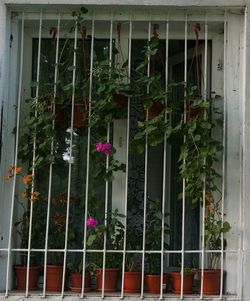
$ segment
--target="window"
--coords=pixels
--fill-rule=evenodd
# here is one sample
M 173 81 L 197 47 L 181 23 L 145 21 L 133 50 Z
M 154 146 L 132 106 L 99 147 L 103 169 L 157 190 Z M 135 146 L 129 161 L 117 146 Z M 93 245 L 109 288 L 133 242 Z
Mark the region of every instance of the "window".
M 174 11 L 170 18 L 152 15 L 150 21 L 140 12 L 130 17 L 125 10 L 119 16 L 97 11 L 93 16 L 83 8 L 71 14 L 12 12 L 13 42 L 11 49 L 14 58 L 10 67 L 10 76 L 18 84 L 9 94 L 10 127 L 13 132 L 5 153 L 7 163 L 3 168 L 6 178 L 3 184 L 5 191 L 4 201 L 12 199 L 8 217 L 9 237 L 1 251 L 6 255 L 2 275 L 7 295 L 13 295 L 16 286 L 26 292 L 16 290 L 19 295 L 50 295 L 52 291 L 63 296 L 78 294 L 82 296 L 121 297 L 133 294 L 137 297 L 177 297 L 181 299 L 191 292 L 194 300 L 207 295 L 214 295 L 219 299 L 223 294 L 236 293 L 236 285 L 229 289 L 224 280 L 231 284 L 237 276 L 232 274 L 228 264 L 238 263 L 237 249 L 222 243 L 231 227 L 227 221 L 225 191 L 225 140 L 226 128 L 225 105 L 222 87 L 218 88 L 215 82 L 224 80 L 225 74 L 213 62 L 222 60 L 221 48 L 227 55 L 227 26 L 223 11 L 216 14 L 216 23 L 209 13 Z M 213 290 L 204 286 L 211 260 L 211 256 L 217 269 L 217 287 Z M 136 272 L 138 286 L 128 287 L 126 273 L 130 269 Z M 21 277 L 29 280 L 21 284 L 18 279 L 22 264 L 27 267 Z M 50 269 L 59 273 L 50 285 Z M 107 278 L 112 267 L 118 282 Z M 150 288 L 149 274 L 152 274 L 156 288 Z M 74 283 L 75 271 L 80 273 L 80 283 Z M 152 113 L 153 102 L 160 111 Z M 40 278 L 33 283 L 33 273 Z M 220 271 L 227 270 L 227 278 Z M 192 284 L 186 288 L 186 280 Z M 12 275 L 12 264 L 16 267 Z M 72 277 L 66 277 L 70 270 Z

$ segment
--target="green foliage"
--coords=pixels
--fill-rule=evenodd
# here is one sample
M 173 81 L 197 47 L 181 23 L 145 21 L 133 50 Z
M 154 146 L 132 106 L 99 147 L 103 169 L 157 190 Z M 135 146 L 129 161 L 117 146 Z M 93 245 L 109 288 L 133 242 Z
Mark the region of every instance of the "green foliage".
M 99 224 L 95 227 L 88 227 L 87 245 L 89 248 L 102 250 L 104 245 L 104 235 L 106 235 L 106 248 L 112 250 L 120 250 L 123 248 L 124 236 L 124 226 L 121 221 L 125 216 L 119 213 L 117 209 L 113 212 L 107 214 L 106 225 L 105 223 Z M 106 268 L 116 267 L 120 267 L 121 263 L 121 255 L 114 253 L 112 254 L 107 254 L 106 261 Z M 102 258 L 98 253 L 97 256 L 92 256 L 93 259 L 96 266 L 102 268 Z
M 42 95 L 41 97 L 35 98 L 31 98 L 26 100 L 27 106 L 26 111 L 27 109 L 28 114 L 25 118 L 25 133 L 21 136 L 19 146 L 19 158 L 24 162 L 28 162 L 30 172 L 33 166 L 38 170 L 51 163 L 54 161 L 54 155 L 51 155 L 51 143 L 53 139 L 54 135 L 53 123 L 55 116 L 52 111 L 52 103 L 53 103 L 51 95 Z M 36 155 L 33 163 L 33 152 L 31 151 L 35 147 L 36 149 Z
M 112 153 L 109 157 L 109 162 L 108 169 L 106 165 L 107 156 L 104 154 L 96 151 L 96 148 L 93 148 L 91 152 L 91 163 L 92 161 L 91 170 L 91 178 L 94 179 L 99 179 L 105 181 L 112 182 L 114 179 L 114 172 L 120 171 L 125 172 L 126 165 L 120 162 L 114 158 L 115 150 L 116 149 L 112 148 Z
M 125 108 L 121 105 L 117 99 L 120 95 L 124 98 L 125 106 L 126 106 L 127 98 L 130 94 L 130 88 L 128 83 L 127 74 L 126 63 L 122 66 L 116 65 L 113 61 L 106 60 L 96 63 L 93 72 L 93 93 L 94 91 L 92 102 L 93 106 L 91 120 L 91 126 L 93 127 L 97 125 L 102 126 L 112 122 L 116 118 L 126 117 L 126 107 Z
M 141 54 L 143 58 L 142 62 L 141 62 L 133 72 L 133 76 L 134 78 L 131 82 L 131 91 L 133 91 L 133 97 L 137 97 L 141 99 L 143 104 L 144 109 L 148 109 L 156 102 L 160 102 L 164 105 L 167 95 L 166 89 L 162 81 L 162 75 L 154 70 L 150 70 L 150 74 L 148 74 L 148 67 L 152 59 L 158 54 L 159 38 L 155 36 L 153 36 L 144 48 Z
M 168 213 L 162 214 L 160 201 L 157 199 L 153 200 L 148 198 L 147 204 L 146 227 L 146 242 L 145 246 L 146 250 L 161 250 L 162 246 L 162 220 L 164 217 L 164 250 L 170 248 L 166 242 L 166 236 L 170 235 L 170 230 L 169 226 L 167 222 Z M 161 262 L 161 258 L 160 254 L 150 254 L 147 256 L 149 267 L 149 274 L 158 274 L 159 272 Z

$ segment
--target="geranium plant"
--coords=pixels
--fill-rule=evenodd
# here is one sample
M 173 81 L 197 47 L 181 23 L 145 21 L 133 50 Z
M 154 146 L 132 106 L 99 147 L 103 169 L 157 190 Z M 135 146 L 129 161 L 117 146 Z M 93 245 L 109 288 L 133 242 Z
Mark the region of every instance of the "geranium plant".
M 106 248 L 110 250 L 120 250 L 123 248 L 124 234 L 124 226 L 120 219 L 125 217 L 124 215 L 119 213 L 117 209 L 115 211 L 107 214 L 106 226 L 104 223 L 100 223 L 96 217 L 90 216 L 89 217 L 86 224 L 88 228 L 87 239 L 87 246 L 91 248 L 96 249 L 102 250 L 104 245 L 104 236 L 105 234 L 107 239 L 106 242 Z M 106 254 L 106 268 L 113 267 L 120 267 L 121 263 L 121 256 L 115 252 L 110 254 Z M 97 256 L 95 264 L 100 268 L 102 268 L 102 261 L 100 256 Z
M 101 179 L 105 181 L 109 181 L 110 182 L 114 180 L 114 172 L 121 171 L 125 172 L 125 164 L 121 163 L 117 160 L 114 157 L 115 152 L 115 148 L 113 147 L 112 146 L 110 142 L 102 142 L 100 141 L 96 143 L 95 148 L 92 149 L 91 155 L 91 159 L 93 163 L 92 167 L 91 176 L 94 178 Z M 106 156 L 109 156 L 109 163 L 108 168 L 106 165 Z
M 15 196 L 16 202 L 21 206 L 22 210 L 22 214 L 15 223 L 16 228 L 20 238 L 20 248 L 27 248 L 28 246 L 29 235 L 30 219 L 30 213 L 31 201 L 33 204 L 33 218 L 31 240 L 32 246 L 37 248 L 41 247 L 41 238 L 40 236 L 42 229 L 40 224 L 34 222 L 38 217 L 40 213 L 41 209 L 41 205 L 40 194 L 38 191 L 32 191 L 32 174 L 25 174 L 22 167 L 18 166 L 11 165 L 8 169 L 7 174 L 5 177 L 6 181 L 11 181 L 15 174 L 22 179 L 23 191 Z M 24 252 L 21 257 L 22 264 L 26 264 L 26 256 Z M 34 264 L 34 256 L 32 256 L 32 264 Z

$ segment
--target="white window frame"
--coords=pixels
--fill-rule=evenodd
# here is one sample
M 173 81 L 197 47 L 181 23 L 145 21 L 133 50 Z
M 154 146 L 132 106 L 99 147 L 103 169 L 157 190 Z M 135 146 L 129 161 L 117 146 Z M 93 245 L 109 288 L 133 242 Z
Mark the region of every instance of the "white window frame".
M 242 235 L 240 230 L 242 226 L 240 221 L 235 217 L 234 212 L 237 212 L 239 205 L 234 199 L 240 199 L 240 214 L 242 209 L 241 186 L 236 189 L 233 185 L 230 189 L 230 182 L 232 185 L 235 181 L 235 174 L 230 173 L 231 168 L 236 168 L 237 171 L 236 176 L 238 182 L 241 183 L 240 167 L 242 158 L 239 154 L 239 145 L 242 146 L 242 141 L 240 129 L 241 127 L 241 109 L 240 104 L 243 97 L 241 82 L 243 75 L 244 48 L 239 50 L 237 46 L 244 44 L 244 31 L 239 30 L 244 26 L 242 15 L 236 15 L 228 13 L 227 21 L 228 27 L 228 45 L 226 55 L 227 61 L 223 63 L 223 48 L 220 47 L 223 43 L 221 36 L 216 34 L 211 36 L 213 43 L 213 49 L 221 49 L 221 54 L 213 50 L 212 59 L 212 66 L 218 66 L 217 70 L 213 67 L 212 76 L 212 84 L 211 82 L 212 91 L 216 91 L 216 94 L 223 95 L 223 88 L 225 91 L 228 111 L 227 118 L 227 131 L 234 140 L 227 141 L 227 158 L 233 158 L 227 161 L 226 176 L 226 191 L 227 201 L 224 206 L 234 206 L 228 210 L 229 214 L 227 218 L 236 229 L 228 235 L 228 245 L 239 250 L 238 270 L 239 276 L 242 275 Z M 1 179 L 3 178 L 6 168 L 12 160 L 13 154 L 10 150 L 14 150 L 14 140 L 11 133 L 15 120 L 11 118 L 12 114 L 10 114 L 12 107 L 15 103 L 17 92 L 17 88 L 13 90 L 13 86 L 9 86 L 9 95 L 5 94 L 4 116 L 6 116 L 7 120 L 3 119 L 4 125 L 4 133 L 3 137 L 8 140 L 9 147 L 3 150 L 3 156 L 1 172 Z M 18 81 L 15 66 L 18 66 L 18 52 L 11 51 L 11 63 L 9 79 L 17 87 Z M 17 25 L 13 23 L 11 32 L 13 32 L 15 37 L 20 37 L 18 30 Z M 218 67 L 221 62 L 223 68 L 227 68 L 228 74 L 223 77 L 219 73 L 223 71 Z M 12 49 L 18 49 L 19 40 L 14 38 L 12 42 Z M 2 191 L 5 195 L 9 195 L 10 187 L 5 184 Z M 8 212 L 8 203 L 4 200 L 3 205 L 5 209 L 1 212 Z M 239 296 L 241 296 L 242 285 L 238 284 L 237 291 Z M 230 288 L 235 280 L 232 276 L 232 280 L 226 284 Z M 6 228 L 7 219 L 3 224 L 3 232 L 7 233 Z M 235 273 L 235 268 L 229 269 L 229 275 Z M 238 279 L 238 283 L 242 283 L 242 279 Z M 238 82 L 234 79 L 239 75 Z M 2 261 L 0 256 L 0 267 Z M 1 257 L 4 251 L 0 252 Z M 106 15 L 105 11 L 101 14 Z M 239 101 L 235 102 L 236 97 Z M 225 83 L 223 87 L 223 79 Z M 233 92 L 231 87 L 234 87 Z M 10 100 L 14 101 L 11 104 Z

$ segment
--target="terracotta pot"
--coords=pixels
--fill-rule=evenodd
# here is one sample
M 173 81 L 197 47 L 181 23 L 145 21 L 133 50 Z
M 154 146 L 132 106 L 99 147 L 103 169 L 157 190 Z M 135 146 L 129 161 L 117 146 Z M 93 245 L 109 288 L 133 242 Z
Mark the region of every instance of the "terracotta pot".
M 199 119 L 203 118 L 203 114 L 204 114 L 203 110 L 200 108 L 195 108 L 191 107 L 188 103 L 187 105 L 187 111 L 186 115 L 187 113 L 186 117 L 188 121 L 189 120 L 193 119 L 197 117 Z
M 81 128 L 86 126 L 87 124 L 88 117 L 88 113 L 86 109 L 86 104 L 80 103 L 75 103 L 74 106 L 74 113 L 73 126 L 77 128 Z
M 165 107 L 161 102 L 157 101 L 148 109 L 148 118 L 149 120 L 154 118 L 158 116 L 164 109 Z M 145 120 L 146 118 L 146 110 L 145 112 Z
M 81 293 L 82 289 L 82 273 L 71 273 L 71 290 L 72 292 Z M 91 289 L 91 277 L 89 273 L 86 273 L 85 276 L 85 287 L 84 291 L 86 292 L 89 292 Z
M 15 266 L 15 269 L 17 281 L 17 289 L 20 290 L 25 290 L 26 288 L 26 283 L 27 267 L 25 266 Z M 36 290 L 38 287 L 38 279 L 40 270 L 40 266 L 31 266 L 29 269 L 29 290 Z
M 189 273 L 185 273 L 183 279 L 183 294 L 192 294 L 193 280 L 195 272 L 191 272 Z M 180 294 L 181 292 L 181 273 L 179 272 L 173 272 L 172 271 L 171 276 L 173 279 L 173 293 L 176 294 Z
M 139 293 L 141 290 L 141 283 L 142 273 L 140 272 L 125 272 L 124 275 L 124 292 L 127 293 Z
M 77 128 L 81 128 L 87 126 L 88 114 L 87 110 L 86 109 L 86 104 L 82 103 L 75 103 L 74 106 L 74 112 L 73 127 Z M 62 108 L 57 106 L 55 112 L 55 124 L 58 126 L 60 126 L 65 120 L 67 116 L 67 115 Z M 64 110 L 71 112 L 71 105 L 70 105 Z M 70 119 L 71 115 L 69 112 L 69 117 Z M 70 122 L 70 121 L 71 120 L 67 121 Z
M 122 107 L 127 108 L 128 102 L 128 98 L 126 96 L 119 94 L 115 94 L 114 96 L 114 100 L 118 105 Z
M 156 294 L 160 294 L 161 279 L 161 275 L 147 275 L 145 276 L 147 288 L 149 293 Z M 163 292 L 166 293 L 168 289 L 170 280 L 170 275 L 166 273 L 164 273 L 163 278 Z
M 203 291 L 203 294 L 206 295 L 219 295 L 220 293 L 220 288 L 221 274 L 221 270 L 219 269 L 204 269 Z M 201 271 L 199 271 L 200 279 L 201 277 Z
M 107 292 L 114 292 L 117 290 L 117 286 L 118 278 L 120 270 L 119 268 L 106 268 L 105 270 L 105 274 L 104 291 Z M 102 280 L 103 270 L 101 269 L 96 269 L 97 277 L 97 291 L 102 291 Z
M 46 285 L 46 289 L 49 291 L 61 291 L 62 289 L 62 282 L 63 270 L 63 266 L 61 265 L 47 265 Z

